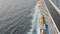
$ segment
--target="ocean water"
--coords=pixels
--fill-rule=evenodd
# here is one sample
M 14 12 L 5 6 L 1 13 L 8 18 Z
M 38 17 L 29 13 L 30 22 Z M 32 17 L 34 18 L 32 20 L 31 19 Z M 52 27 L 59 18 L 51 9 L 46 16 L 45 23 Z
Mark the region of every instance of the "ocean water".
M 31 24 L 32 26 L 31 21 L 33 17 L 30 15 L 33 11 L 33 9 L 37 1 L 35 0 L 0 0 L 0 34 L 27 34 L 27 31 L 28 33 L 31 28 L 30 26 Z
M 52 0 L 55 5 L 60 9 L 60 0 Z

